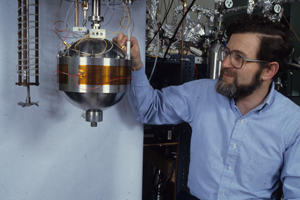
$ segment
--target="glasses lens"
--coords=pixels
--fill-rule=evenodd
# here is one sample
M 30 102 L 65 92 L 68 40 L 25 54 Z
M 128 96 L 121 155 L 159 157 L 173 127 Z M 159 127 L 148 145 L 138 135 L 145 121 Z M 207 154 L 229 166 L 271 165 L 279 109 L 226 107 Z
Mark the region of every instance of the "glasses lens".
M 229 49 L 228 49 L 225 47 L 223 47 L 220 52 L 220 60 L 223 61 L 229 54 L 230 53 Z
M 243 64 L 244 60 L 242 56 L 238 53 L 234 51 L 232 52 L 231 52 L 230 56 L 232 65 L 236 68 L 241 68 Z

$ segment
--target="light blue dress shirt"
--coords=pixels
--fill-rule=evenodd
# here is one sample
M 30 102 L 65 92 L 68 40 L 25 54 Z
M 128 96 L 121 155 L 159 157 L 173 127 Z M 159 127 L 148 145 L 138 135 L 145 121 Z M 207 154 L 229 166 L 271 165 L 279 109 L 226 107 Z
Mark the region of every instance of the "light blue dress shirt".
M 234 101 L 216 92 L 215 87 L 216 81 L 205 79 L 192 81 L 179 86 L 171 86 L 160 90 L 153 90 L 148 81 L 143 69 L 132 73 L 132 80 L 129 98 L 140 122 L 150 124 L 174 124 L 184 122 L 189 123 L 192 129 L 190 164 L 189 170 L 188 185 L 192 194 L 202 200 L 216 200 L 273 199 L 272 194 L 278 187 L 280 179 L 283 184 L 284 199 L 300 199 L 300 108 L 290 100 L 279 93 L 272 87 L 265 101 L 245 115 L 241 114 Z

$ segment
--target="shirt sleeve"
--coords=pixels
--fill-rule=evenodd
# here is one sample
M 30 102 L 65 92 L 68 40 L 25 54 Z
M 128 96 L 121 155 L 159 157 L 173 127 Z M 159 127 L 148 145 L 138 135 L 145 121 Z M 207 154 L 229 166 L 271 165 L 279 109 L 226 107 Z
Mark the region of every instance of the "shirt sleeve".
M 295 200 L 300 200 L 300 130 L 297 131 L 299 131 L 297 135 L 294 139 L 292 143 L 287 149 L 284 154 L 284 165 L 281 174 L 281 180 L 283 184 L 283 191 L 284 199 Z
M 148 80 L 144 72 L 144 68 L 137 71 L 132 72 L 132 80 L 130 88 L 128 92 L 129 101 L 137 117 L 137 120 L 143 123 L 148 124 L 175 124 L 183 122 L 188 122 L 191 120 L 190 103 L 187 95 L 185 90 L 187 89 L 185 85 L 179 86 L 173 86 L 165 88 L 161 90 L 153 89 Z

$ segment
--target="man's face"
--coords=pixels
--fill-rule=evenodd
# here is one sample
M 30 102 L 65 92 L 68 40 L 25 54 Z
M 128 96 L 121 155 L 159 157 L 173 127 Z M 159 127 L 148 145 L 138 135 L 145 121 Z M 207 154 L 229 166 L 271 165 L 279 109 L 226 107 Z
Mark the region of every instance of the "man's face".
M 221 74 L 218 82 L 216 86 L 216 91 L 230 98 L 239 99 L 248 96 L 261 86 L 262 81 L 261 79 L 262 69 L 258 63 L 254 62 L 245 62 L 241 69 L 237 69 L 232 65 L 231 60 L 229 54 L 222 62 Z M 253 59 L 257 59 L 257 53 L 259 49 L 260 44 L 260 40 L 258 36 L 254 33 L 244 33 L 240 34 L 233 34 L 230 39 L 227 45 L 230 51 L 238 51 L 242 55 L 247 58 Z

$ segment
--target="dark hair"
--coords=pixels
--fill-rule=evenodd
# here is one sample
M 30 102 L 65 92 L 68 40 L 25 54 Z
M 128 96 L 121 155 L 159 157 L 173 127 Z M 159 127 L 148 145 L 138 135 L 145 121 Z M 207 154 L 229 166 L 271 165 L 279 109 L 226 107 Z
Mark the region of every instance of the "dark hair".
M 282 68 L 291 55 L 293 48 L 291 41 L 291 37 L 292 35 L 290 30 L 288 26 L 286 26 L 282 23 L 278 22 L 273 22 L 267 18 L 259 15 L 254 14 L 252 15 L 247 15 L 239 16 L 237 20 L 230 23 L 227 27 L 227 34 L 229 37 L 233 34 L 238 33 L 257 33 L 261 34 L 261 39 L 260 48 L 257 54 L 257 59 L 265 60 L 270 62 L 275 61 L 279 62 L 279 64 Z

